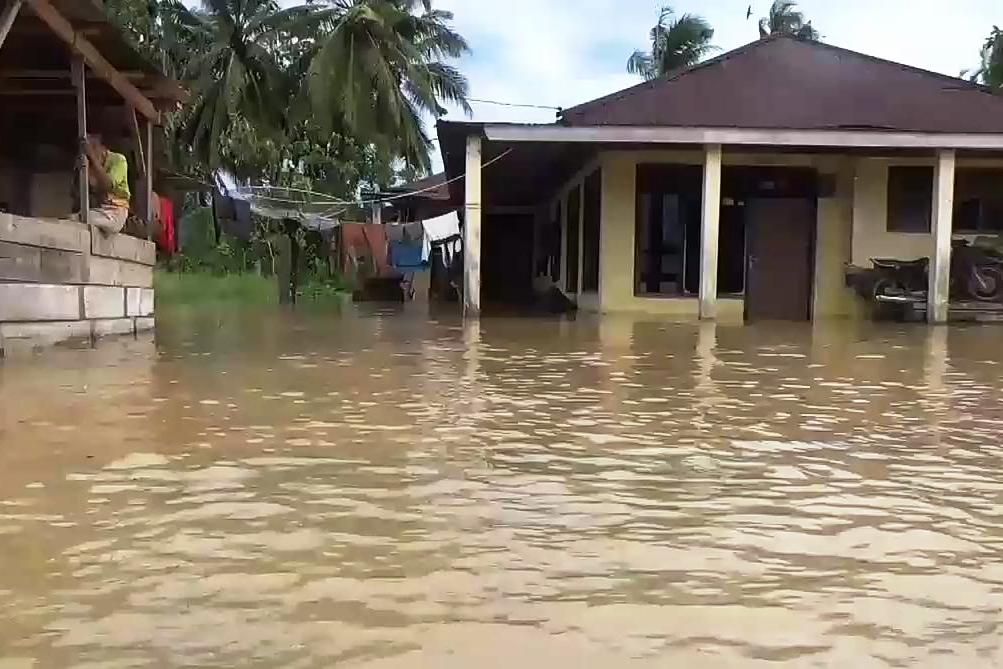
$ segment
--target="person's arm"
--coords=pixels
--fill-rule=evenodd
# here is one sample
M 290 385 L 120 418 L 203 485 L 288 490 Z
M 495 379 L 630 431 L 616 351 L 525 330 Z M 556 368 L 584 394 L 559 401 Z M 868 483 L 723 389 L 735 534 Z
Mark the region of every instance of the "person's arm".
M 106 192 L 111 192 L 114 187 L 114 183 L 112 179 L 105 171 L 101 160 L 95 153 L 92 147 L 88 143 L 84 143 L 85 153 L 88 160 L 88 173 L 90 184 Z

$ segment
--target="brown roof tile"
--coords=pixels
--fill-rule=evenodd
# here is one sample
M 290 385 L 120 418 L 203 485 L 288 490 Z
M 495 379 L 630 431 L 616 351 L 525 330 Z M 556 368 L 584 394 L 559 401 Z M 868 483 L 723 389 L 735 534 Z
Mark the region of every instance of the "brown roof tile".
M 784 37 L 760 40 L 693 67 L 563 111 L 562 123 L 573 126 L 682 126 L 778 129 L 866 129 L 942 133 L 1003 133 L 1003 97 L 977 84 L 816 42 L 807 42 Z

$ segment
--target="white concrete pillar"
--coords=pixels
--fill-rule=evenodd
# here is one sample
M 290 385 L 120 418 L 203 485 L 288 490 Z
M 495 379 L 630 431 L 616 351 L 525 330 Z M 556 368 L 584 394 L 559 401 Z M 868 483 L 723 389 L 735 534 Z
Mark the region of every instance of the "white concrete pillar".
M 706 146 L 705 150 L 702 201 L 701 240 L 699 303 L 699 314 L 701 319 L 715 319 L 717 314 L 719 230 L 721 202 L 721 180 L 722 146 L 716 144 Z
M 933 323 L 946 323 L 948 318 L 950 273 L 956 158 L 955 150 L 942 150 L 938 152 L 934 179 L 932 217 L 932 231 L 934 246 L 929 275 L 928 302 L 928 322 Z
M 464 254 L 464 317 L 476 317 L 481 311 L 481 235 L 482 213 L 482 137 L 475 135 L 467 137 L 465 179 L 465 205 L 463 238 Z

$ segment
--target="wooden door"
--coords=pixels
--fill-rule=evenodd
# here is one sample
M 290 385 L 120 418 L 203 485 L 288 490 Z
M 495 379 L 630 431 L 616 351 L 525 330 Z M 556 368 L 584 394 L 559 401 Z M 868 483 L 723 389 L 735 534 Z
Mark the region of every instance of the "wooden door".
M 809 320 L 811 315 L 812 274 L 816 205 L 814 200 L 802 198 L 750 199 L 746 207 L 746 222 L 748 238 L 748 259 L 746 301 L 746 316 L 748 320 L 776 320 L 799 321 Z

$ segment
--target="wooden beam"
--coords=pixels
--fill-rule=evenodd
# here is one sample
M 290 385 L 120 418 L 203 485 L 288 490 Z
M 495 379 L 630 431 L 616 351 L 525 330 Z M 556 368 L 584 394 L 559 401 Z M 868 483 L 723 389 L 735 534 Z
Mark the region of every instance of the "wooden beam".
M 81 56 L 88 66 L 121 95 L 130 104 L 146 117 L 155 123 L 159 122 L 159 113 L 150 100 L 146 97 L 120 72 L 114 68 L 84 36 L 74 29 L 73 25 L 54 8 L 49 0 L 25 0 L 41 20 L 47 24 L 55 34 L 68 44 L 73 52 Z
M 146 161 L 144 155 L 143 143 L 135 108 L 127 107 L 126 112 L 130 122 L 130 128 L 135 148 L 138 170 L 140 176 L 145 176 L 146 172 Z
M 72 62 L 73 81 L 76 90 L 78 154 L 78 186 L 80 217 L 81 223 L 88 224 L 89 198 L 89 176 L 88 163 L 83 154 L 83 147 L 87 139 L 87 103 L 86 96 L 85 65 L 82 57 L 75 57 Z
M 48 90 L 34 89 L 5 89 L 0 91 L 0 96 L 9 97 L 69 97 L 77 95 L 74 90 L 60 90 L 52 89 Z
M 7 0 L 6 5 L 2 13 L 0 13 L 0 46 L 1 48 L 7 36 L 10 31 L 23 3 L 23 0 Z
M 71 77 L 71 73 L 65 70 L 45 69 L 33 69 L 5 68 L 0 70 L 0 79 L 42 79 L 69 80 Z M 120 71 L 122 75 L 131 80 L 142 80 L 148 75 L 140 71 Z M 96 75 L 88 72 L 88 77 L 96 77 Z
M 759 129 L 737 128 L 611 126 L 591 126 L 571 127 L 555 125 L 505 125 L 489 124 L 483 126 L 483 135 L 490 141 L 509 142 L 603 143 L 612 144 L 677 144 L 706 145 L 710 144 L 780 147 L 822 147 L 842 149 L 863 148 L 898 149 L 946 149 L 1003 150 L 1003 133 L 932 133 L 884 131 Z M 482 132 L 480 124 L 470 124 L 468 132 Z
M 147 233 L 147 239 L 153 240 L 154 230 L 153 222 L 156 218 L 158 213 L 155 209 L 158 204 L 154 199 L 153 186 L 153 174 L 154 170 L 153 163 L 153 123 L 146 119 L 145 124 L 146 145 L 144 174 Z

